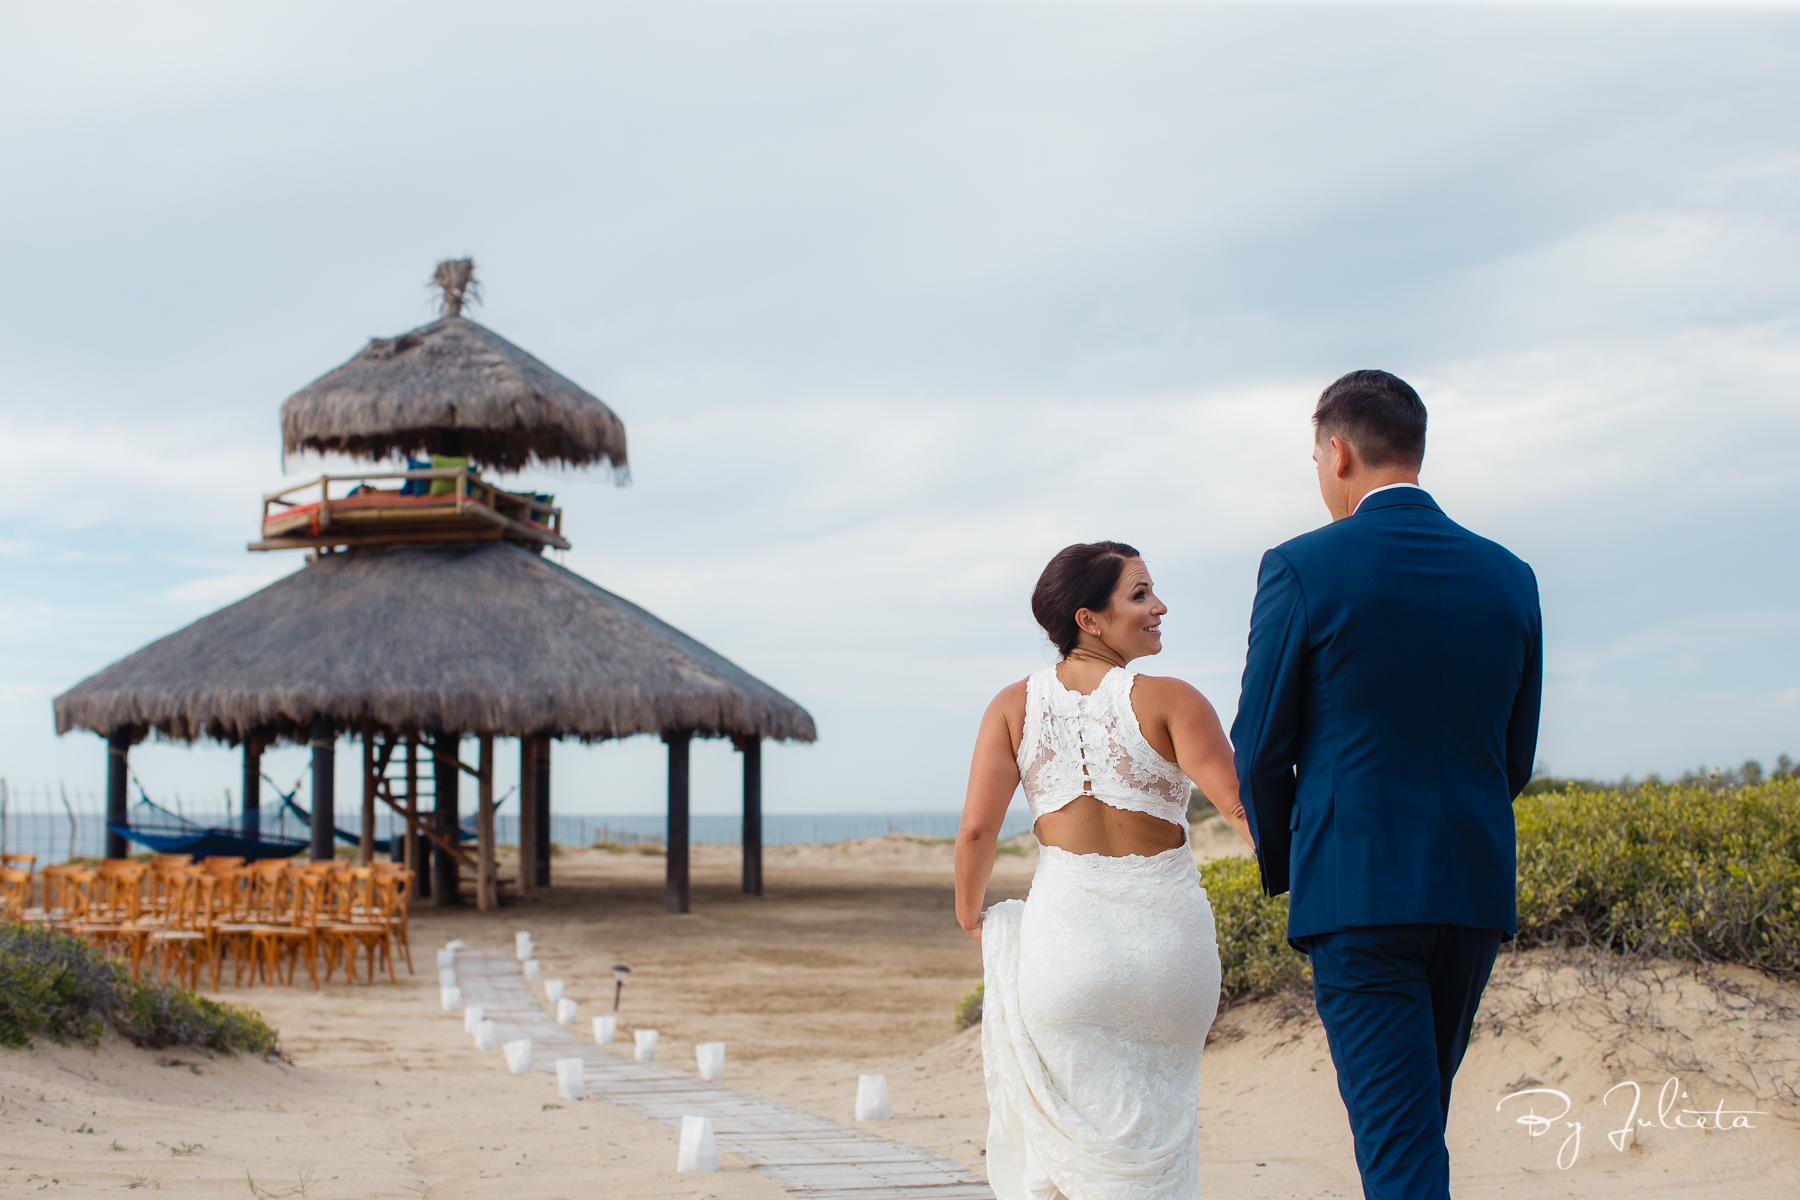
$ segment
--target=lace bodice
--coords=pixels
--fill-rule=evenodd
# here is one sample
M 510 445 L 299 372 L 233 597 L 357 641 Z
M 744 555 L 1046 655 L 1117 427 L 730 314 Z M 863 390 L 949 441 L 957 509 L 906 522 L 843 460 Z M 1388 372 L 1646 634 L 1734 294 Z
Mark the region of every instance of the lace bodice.
M 1093 692 L 1085 696 L 1064 687 L 1052 665 L 1028 678 L 1025 718 L 1017 760 L 1033 822 L 1085 793 L 1114 808 L 1151 814 L 1186 829 L 1190 782 L 1180 769 L 1157 753 L 1145 740 L 1130 700 L 1135 676 L 1120 668 L 1111 669 Z

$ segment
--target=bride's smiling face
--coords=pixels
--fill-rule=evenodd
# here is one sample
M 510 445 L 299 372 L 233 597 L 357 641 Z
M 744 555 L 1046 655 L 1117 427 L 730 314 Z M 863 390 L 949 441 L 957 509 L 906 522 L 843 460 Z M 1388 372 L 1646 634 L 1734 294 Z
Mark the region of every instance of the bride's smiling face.
M 1096 641 L 1127 661 L 1159 653 L 1162 649 L 1160 623 L 1168 609 L 1155 595 L 1151 578 L 1141 559 L 1132 558 L 1125 562 L 1107 608 L 1099 613 L 1085 607 L 1076 612 L 1076 621 L 1083 634 L 1083 642 Z

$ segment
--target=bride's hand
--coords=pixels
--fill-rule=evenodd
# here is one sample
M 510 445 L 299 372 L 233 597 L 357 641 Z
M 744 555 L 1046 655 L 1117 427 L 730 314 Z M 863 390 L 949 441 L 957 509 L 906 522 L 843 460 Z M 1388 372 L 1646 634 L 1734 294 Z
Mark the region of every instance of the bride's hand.
M 985 920 L 985 912 L 979 914 L 973 927 L 966 926 L 962 926 L 965 932 L 974 940 L 979 944 L 982 939 L 982 927 Z

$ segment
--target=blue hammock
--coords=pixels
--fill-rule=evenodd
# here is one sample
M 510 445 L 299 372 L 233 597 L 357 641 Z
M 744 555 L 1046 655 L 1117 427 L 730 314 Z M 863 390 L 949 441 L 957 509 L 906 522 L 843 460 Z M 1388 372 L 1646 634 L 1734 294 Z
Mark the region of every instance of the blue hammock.
M 232 827 L 209 827 L 196 824 L 150 801 L 140 785 L 140 801 L 135 807 L 129 824 L 107 826 L 111 831 L 159 853 L 185 853 L 201 859 L 210 856 L 233 856 L 251 860 L 292 857 L 309 847 L 307 840 L 263 833 L 249 834 Z
M 298 791 L 297 786 L 293 792 L 282 794 L 282 810 L 293 814 L 295 818 L 310 830 L 312 826 L 312 815 L 310 811 L 299 806 L 293 797 Z M 475 815 L 459 821 L 458 841 L 464 843 L 476 841 L 478 837 Z M 333 830 L 338 843 L 360 846 L 361 840 L 360 835 L 354 834 L 334 825 Z M 373 843 L 374 852 L 391 855 L 390 839 L 376 839 Z M 508 793 L 495 803 L 496 812 L 511 794 L 511 788 Z M 277 786 L 276 793 L 281 794 Z

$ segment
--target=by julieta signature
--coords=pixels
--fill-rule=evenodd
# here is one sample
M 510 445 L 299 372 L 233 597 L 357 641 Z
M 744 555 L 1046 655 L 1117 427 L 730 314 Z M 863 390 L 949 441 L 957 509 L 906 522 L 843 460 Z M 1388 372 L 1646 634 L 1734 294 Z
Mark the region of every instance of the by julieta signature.
M 1689 1103 L 1689 1093 L 1682 1087 L 1678 1076 L 1671 1076 L 1657 1093 L 1655 1117 L 1641 1116 L 1643 1087 L 1631 1079 L 1614 1085 L 1602 1097 L 1603 1106 L 1609 1107 L 1615 1094 L 1619 1092 L 1622 1106 L 1629 1102 L 1622 1123 L 1605 1135 L 1616 1151 L 1625 1152 L 1634 1144 L 1638 1128 L 1701 1130 L 1732 1130 L 1757 1128 L 1748 1117 L 1768 1114 L 1760 1110 L 1726 1110 L 1722 1099 L 1711 1109 L 1677 1107 Z M 1507 1104 L 1529 1097 L 1549 1097 L 1562 1106 L 1555 1114 L 1537 1114 L 1535 1100 L 1517 1123 L 1526 1126 L 1534 1139 L 1559 1126 L 1570 1130 L 1559 1148 L 1557 1160 L 1558 1169 L 1569 1170 L 1579 1152 L 1584 1123 L 1569 1118 L 1573 1105 L 1569 1095 L 1550 1087 L 1533 1087 L 1514 1092 L 1502 1098 L 1495 1108 L 1500 1112 Z

